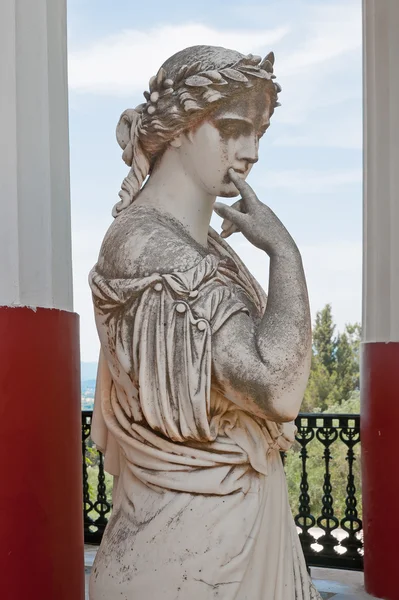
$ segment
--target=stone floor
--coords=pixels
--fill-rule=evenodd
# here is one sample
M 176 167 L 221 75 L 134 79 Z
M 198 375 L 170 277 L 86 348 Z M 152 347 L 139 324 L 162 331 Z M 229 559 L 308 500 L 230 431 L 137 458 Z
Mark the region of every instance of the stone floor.
M 312 567 L 311 572 L 313 580 L 323 599 L 346 600 L 365 600 L 375 598 L 367 594 L 364 590 L 363 572 L 337 570 L 335 569 L 327 569 Z
M 363 573 L 357 572 L 317 568 L 311 568 L 311 574 L 317 588 L 320 592 L 323 599 L 346 600 L 365 600 L 374 598 L 365 593 L 363 583 Z M 97 546 L 85 546 L 86 595 L 86 600 L 88 600 L 88 595 L 87 588 L 88 580 L 97 549 Z

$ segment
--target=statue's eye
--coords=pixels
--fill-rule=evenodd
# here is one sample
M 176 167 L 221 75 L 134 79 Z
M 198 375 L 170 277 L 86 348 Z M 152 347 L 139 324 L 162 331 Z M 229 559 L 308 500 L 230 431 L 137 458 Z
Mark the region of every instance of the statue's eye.
M 253 130 L 252 125 L 248 122 L 237 119 L 219 119 L 215 121 L 215 125 L 218 130 L 223 137 L 236 139 L 242 136 L 248 136 L 252 134 Z

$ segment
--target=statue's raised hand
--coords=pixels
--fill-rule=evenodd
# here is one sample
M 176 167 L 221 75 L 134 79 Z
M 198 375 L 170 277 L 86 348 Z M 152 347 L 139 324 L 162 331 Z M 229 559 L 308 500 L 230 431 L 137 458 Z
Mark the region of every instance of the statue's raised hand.
M 241 194 L 241 199 L 231 206 L 217 202 L 214 206 L 215 212 L 224 219 L 222 226 L 222 237 L 226 238 L 234 232 L 239 231 L 255 246 L 263 250 L 270 256 L 276 256 L 289 254 L 293 251 L 297 252 L 297 248 L 293 239 L 285 227 L 271 209 L 260 201 L 251 186 L 236 173 L 233 169 L 229 169 L 228 173 L 231 180 Z

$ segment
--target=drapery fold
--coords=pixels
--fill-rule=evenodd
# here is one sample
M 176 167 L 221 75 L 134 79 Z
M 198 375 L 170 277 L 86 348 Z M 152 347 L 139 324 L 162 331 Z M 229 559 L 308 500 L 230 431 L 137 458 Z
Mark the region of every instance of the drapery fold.
M 101 347 L 91 438 L 105 454 L 105 469 L 115 476 L 114 509 L 97 556 L 90 587 L 90 600 L 108 600 L 117 589 L 125 598 L 156 597 L 172 600 L 190 597 L 194 600 L 315 600 L 319 598 L 309 579 L 289 506 L 285 479 L 279 452 L 288 450 L 294 440 L 294 424 L 280 424 L 256 417 L 244 411 L 224 397 L 212 379 L 212 336 L 235 314 L 249 312 L 247 298 L 260 318 L 267 302 L 264 293 L 228 245 L 211 230 L 208 240 L 210 252 L 185 272 L 157 273 L 129 279 L 106 279 L 97 266 L 89 274 Z

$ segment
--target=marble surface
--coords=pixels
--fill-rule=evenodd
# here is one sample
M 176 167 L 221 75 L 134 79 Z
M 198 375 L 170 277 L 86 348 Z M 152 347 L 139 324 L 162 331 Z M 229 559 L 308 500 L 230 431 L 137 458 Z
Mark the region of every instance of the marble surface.
M 375 597 L 370 596 L 364 591 L 363 578 L 363 573 L 357 572 L 318 568 L 312 568 L 311 573 L 313 580 L 323 599 L 326 600 L 332 599 L 337 600 L 371 600 Z M 91 546 L 87 545 L 85 549 L 86 594 L 86 600 L 89 600 L 88 591 L 88 581 L 91 569 L 97 550 L 97 546 Z
M 312 347 L 310 310 L 303 265 L 298 247 L 282 223 L 245 180 L 258 159 L 260 138 L 267 132 L 281 89 L 274 79 L 274 54 L 261 57 L 212 46 L 195 46 L 179 51 L 164 62 L 144 94 L 146 102 L 123 112 L 115 132 L 129 170 L 121 185 L 120 198 L 89 279 L 101 348 L 90 438 L 104 454 L 104 469 L 114 477 L 113 510 L 93 567 L 90 583 L 91 600 L 129 600 L 135 597 L 204 600 L 218 597 L 224 600 L 321 600 L 309 577 L 289 503 L 285 473 L 279 453 L 287 451 L 295 441 L 295 419 L 299 412 L 309 375 Z M 265 273 L 270 262 L 269 298 L 225 239 L 237 231 L 263 253 Z M 222 218 L 221 235 L 209 227 L 213 210 Z M 241 198 L 231 206 L 215 200 Z
M 374 598 L 366 593 L 364 589 L 364 578 L 362 572 L 336 570 L 334 569 L 312 568 L 311 573 L 314 582 L 322 597 L 327 600 L 331 598 L 335 600 L 365 600 Z

